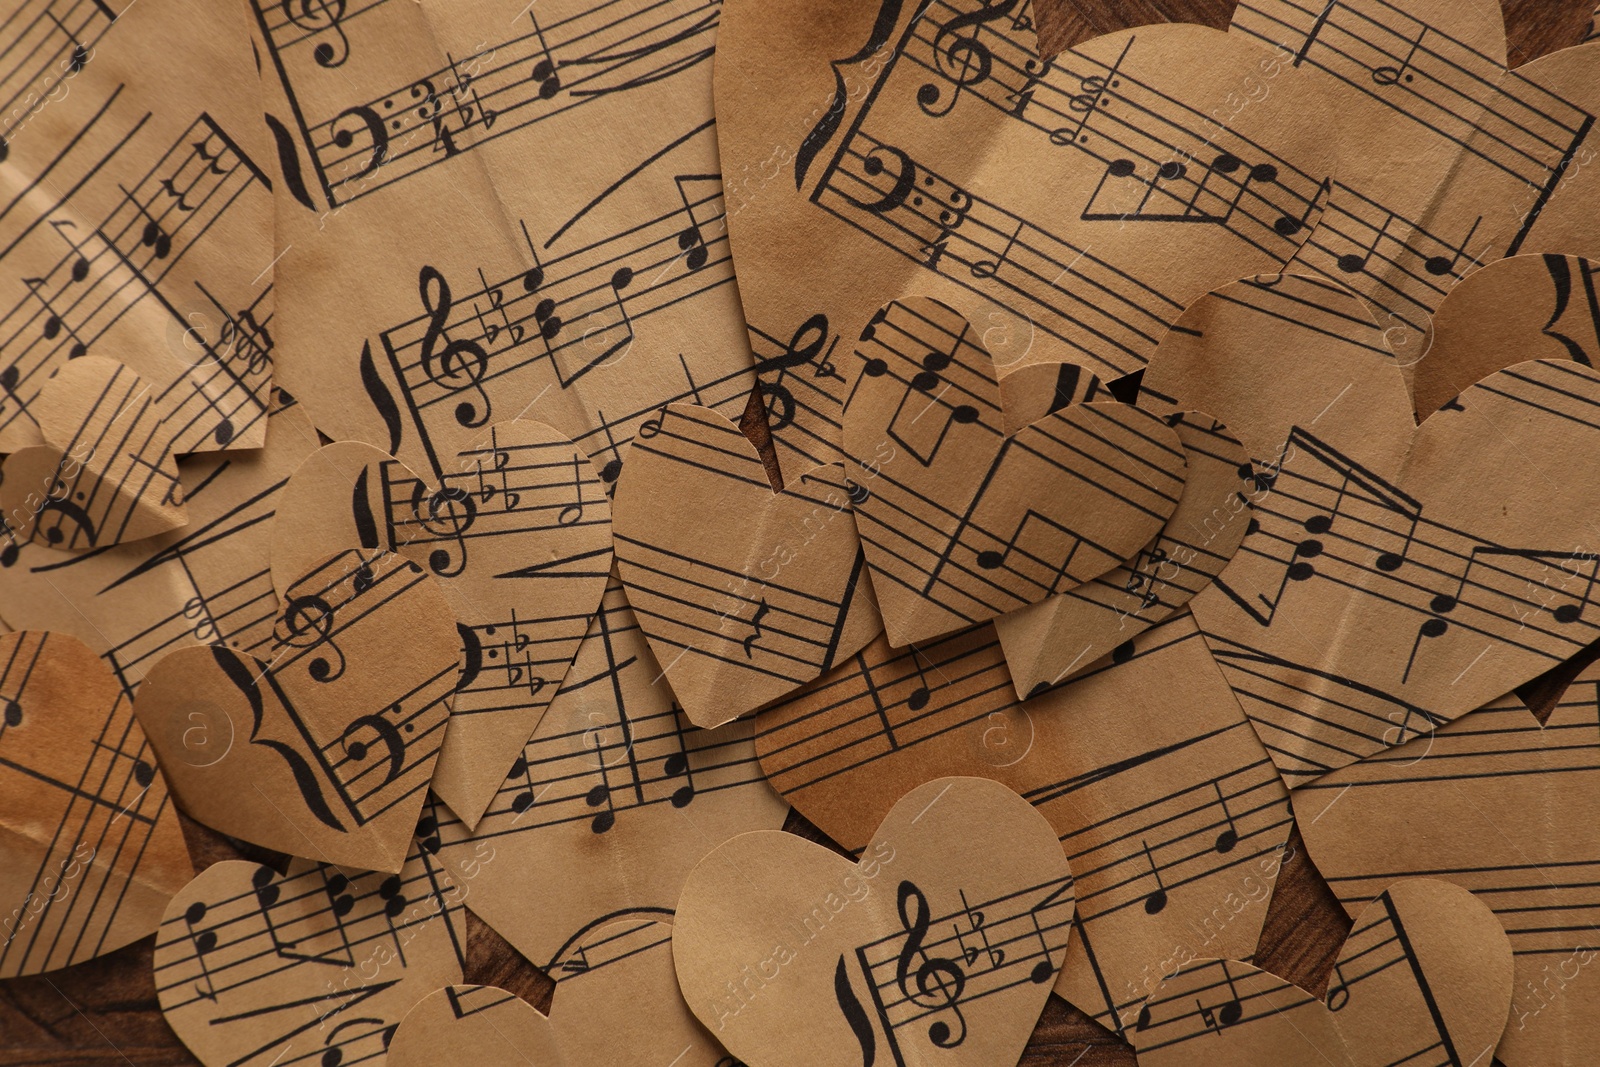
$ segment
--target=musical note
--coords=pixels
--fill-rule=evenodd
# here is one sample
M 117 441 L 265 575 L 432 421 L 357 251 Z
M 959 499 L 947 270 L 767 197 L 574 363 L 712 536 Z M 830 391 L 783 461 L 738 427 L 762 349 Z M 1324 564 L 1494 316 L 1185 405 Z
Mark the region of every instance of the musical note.
M 616 810 L 613 802 L 608 770 L 599 736 L 597 733 L 593 739 L 593 747 L 600 776 L 600 782 L 591 787 L 585 796 L 585 802 L 591 809 L 604 805 L 606 810 L 595 814 L 591 822 L 591 831 L 596 834 L 602 834 L 612 829 L 616 821 Z
M 1157 888 L 1146 895 L 1144 902 L 1144 909 L 1147 914 L 1152 915 L 1158 914 L 1165 909 L 1168 903 L 1168 895 L 1159 870 L 1153 859 L 1149 845 L 1146 841 L 1141 840 L 1141 844 L 1149 869 L 1149 873 L 1156 880 Z
M 1239 841 L 1238 828 L 1228 807 L 1227 799 L 1221 790 L 1220 779 L 1212 783 L 1217 795 L 1218 802 L 1222 809 L 1227 825 L 1227 829 L 1220 832 L 1216 839 L 1214 847 L 1218 853 L 1225 854 L 1232 851 L 1237 845 Z

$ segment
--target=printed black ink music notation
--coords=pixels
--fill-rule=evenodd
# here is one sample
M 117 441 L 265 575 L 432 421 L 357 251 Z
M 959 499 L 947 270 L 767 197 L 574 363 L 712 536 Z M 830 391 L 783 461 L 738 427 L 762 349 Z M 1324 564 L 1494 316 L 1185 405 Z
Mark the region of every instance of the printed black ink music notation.
M 877 1039 L 854 983 L 858 974 L 895 1063 L 903 1062 L 903 1044 L 949 1049 L 963 1045 L 968 1033 L 966 1013 L 975 1002 L 1020 985 L 1049 985 L 1064 959 L 1074 916 L 1071 877 L 984 899 L 970 900 L 964 890 L 938 904 L 948 910 L 936 913 L 925 892 L 913 881 L 900 881 L 896 893 L 901 932 L 856 948 L 852 960 L 841 956 L 835 986 L 839 1007 L 863 1047 L 864 1058 L 870 1061 Z
M 378 342 L 403 396 L 399 402 L 378 381 L 371 347 L 361 355 L 363 379 L 389 427 L 391 453 L 405 444 L 404 418 L 410 419 L 436 473 L 443 469 L 433 451 L 433 437 L 488 425 L 498 417 L 513 417 L 542 392 L 533 383 L 563 391 L 574 389 L 593 371 L 612 365 L 632 349 L 637 324 L 663 311 L 733 283 L 720 182 L 696 179 L 680 205 L 618 233 L 544 261 L 531 239 L 527 241 L 532 267 L 492 282 L 480 272 L 467 289 L 427 265 L 418 274 L 417 299 L 423 314 L 380 333 Z M 657 407 L 681 398 L 715 407 L 749 391 L 748 370 L 697 384 L 680 354 L 686 380 L 684 392 L 641 411 L 607 419 L 595 406 L 590 436 L 603 438 L 584 446 L 591 456 L 611 451 L 616 465 L 599 460 L 609 482 L 620 472 L 619 448 Z
M 1531 799 L 1553 792 L 1581 796 L 1600 784 L 1600 738 L 1597 732 L 1595 682 L 1582 681 L 1569 688 L 1543 726 L 1514 696 L 1465 715 L 1408 747 L 1397 746 L 1299 788 L 1310 810 L 1323 810 L 1332 796 L 1354 804 L 1357 812 L 1371 806 L 1470 795 L 1486 787 L 1501 789 L 1500 783 L 1524 783 L 1518 793 Z M 1520 840 L 1489 855 L 1446 848 L 1417 857 L 1389 849 L 1381 859 L 1342 863 L 1328 872 L 1328 883 L 1342 904 L 1354 909 L 1394 882 L 1411 877 L 1441 877 L 1469 889 L 1498 913 L 1516 955 L 1544 959 L 1592 940 L 1592 915 L 1600 900 L 1600 850 L 1572 846 L 1573 836 L 1559 823 L 1533 841 Z M 1426 759 L 1419 759 L 1418 745 L 1426 745 Z M 1584 818 L 1575 808 L 1568 822 Z
M 659 950 L 671 951 L 671 931 L 667 924 L 672 914 L 666 913 L 661 919 L 615 920 L 623 928 L 608 930 L 604 936 L 595 936 L 596 931 L 572 943 L 562 951 L 547 969 L 558 983 L 575 980 L 621 962 L 636 959 L 643 953 Z
M 1186 968 L 1178 982 L 1167 987 L 1148 1001 L 1134 1025 L 1141 1036 L 1136 1043 L 1143 1054 L 1198 1039 L 1203 1039 L 1230 1028 L 1247 1025 L 1260 1019 L 1291 1018 L 1295 1011 L 1323 1012 L 1323 1006 L 1317 998 L 1275 975 L 1226 960 L 1212 960 Z
M 446 54 L 444 66 L 421 70 L 378 97 L 351 101 L 340 110 L 321 89 L 328 77 L 348 76 L 345 66 L 393 61 L 375 38 L 410 30 L 408 15 L 385 19 L 377 4 L 277 4 L 256 0 L 255 14 L 275 58 L 318 184 L 330 206 L 346 204 L 482 145 L 582 108 L 586 104 L 651 86 L 710 60 L 720 7 L 705 0 L 670 0 L 666 3 L 586 5 L 556 16 L 529 8 L 516 17 L 514 34 L 461 57 Z M 351 40 L 365 40 L 365 51 Z
M 179 310 L 185 295 L 165 283 L 175 267 L 197 248 L 215 256 L 206 239 L 241 198 L 271 198 L 265 175 L 205 112 L 147 170 L 141 161 L 148 137 L 139 137 L 150 114 L 133 121 L 112 110 L 122 90 L 118 89 L 5 208 L 39 211 L 12 244 L 0 250 L 0 263 L 10 256 L 54 264 L 40 275 L 21 279 L 28 292 L 21 301 L 0 313 L 0 431 L 22 416 L 44 382 L 63 361 L 90 353 L 118 357 L 100 342 L 136 305 L 153 304 L 195 350 L 192 367 L 159 393 L 176 452 L 222 447 L 266 419 L 268 368 L 271 350 L 269 286 L 253 290 L 247 299 L 235 300 L 198 288 L 225 324 L 210 337 Z M 75 200 L 53 191 L 63 182 L 114 186 L 117 205 L 93 226 L 70 209 Z M 82 160 L 83 144 L 117 139 L 98 159 Z M 43 192 L 51 196 L 43 211 L 22 207 Z M 143 173 L 131 190 L 116 179 L 119 173 Z
M 1039 421 L 1013 437 L 1006 437 L 988 370 L 989 356 L 977 346 L 970 324 L 953 313 L 935 318 L 896 301 L 869 326 L 854 354 L 860 370 L 846 407 L 871 383 L 892 382 L 905 396 L 884 432 L 915 465 L 885 463 L 869 488 L 875 499 L 892 506 L 893 524 L 883 519 L 890 511 L 856 512 L 862 542 L 881 549 L 874 580 L 897 582 L 925 596 L 937 588 L 940 605 L 957 617 L 976 622 L 1028 603 L 993 580 L 1000 575 L 1025 583 L 1036 600 L 1069 590 L 1121 563 L 1122 554 L 1088 536 L 1082 514 L 1102 506 L 1136 521 L 1171 515 L 1183 483 L 1165 469 L 1173 450 L 1138 427 L 1121 423 L 1116 405 L 1080 405 Z M 913 478 L 921 468 L 931 467 L 954 436 L 961 435 L 964 448 L 993 447 L 996 458 L 969 498 L 932 499 Z M 1020 512 L 993 501 L 1021 480 L 1041 484 L 1063 478 L 1083 494 L 1071 509 L 1041 505 Z M 1004 462 L 1006 480 L 996 477 Z
M 609 832 L 632 811 L 664 804 L 680 809 L 690 807 L 698 796 L 760 783 L 764 778 L 750 746 L 750 723 L 736 723 L 714 730 L 697 730 L 671 700 L 619 582 L 613 579 L 589 630 L 540 727 L 520 753 L 470 839 L 476 840 L 583 823 L 596 835 Z M 552 722 L 569 706 L 586 709 L 579 717 Z M 451 837 L 468 837 L 464 825 L 449 823 L 458 829 Z
M 119 16 L 104 0 L 25 0 L 4 17 L 0 30 L 6 42 L 0 50 L 0 162 L 5 162 L 7 142 L 16 137 L 23 127 L 56 98 L 61 83 L 80 74 L 94 57 L 96 47 Z
M 837 461 L 842 434 L 842 400 L 838 391 L 844 380 L 834 357 L 841 337 L 831 329 L 828 317 L 821 313 L 811 316 L 791 332 L 770 333 L 753 323 L 749 327 L 759 383 L 780 468 L 790 474 Z
M 87 760 L 80 766 L 68 766 L 35 749 L 45 760 L 23 761 L 24 746 L 6 744 L 6 732 L 29 727 L 51 729 L 46 721 L 59 694 L 30 692 L 29 683 L 52 642 L 62 640 L 45 633 L 18 634 L 0 667 L 0 745 L 9 755 L 0 765 L 0 781 L 15 776 L 9 787 L 47 791 L 62 798 L 60 817 L 38 857 L 39 864 L 28 899 L 15 901 L 23 914 L 10 916 L 0 948 L 0 973 L 39 972 L 98 955 L 125 899 L 117 880 L 137 877 L 135 868 L 151 844 L 158 819 L 173 817 L 165 788 L 150 789 L 157 777 L 154 756 L 132 713 L 131 702 L 120 692 L 110 707 L 73 707 L 84 721 L 73 729 L 92 733 Z

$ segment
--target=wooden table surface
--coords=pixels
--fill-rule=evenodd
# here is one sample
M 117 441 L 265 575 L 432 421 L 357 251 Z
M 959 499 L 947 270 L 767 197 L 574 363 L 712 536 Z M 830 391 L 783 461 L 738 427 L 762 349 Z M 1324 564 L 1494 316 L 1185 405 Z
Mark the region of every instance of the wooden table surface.
M 153 935 L 97 960 L 45 975 L 0 981 L 0 1067 L 31 1065 L 191 1065 L 197 1063 L 162 1019 L 151 973 Z M 1302 848 L 1297 831 L 1290 841 L 1293 854 L 1279 876 L 1266 919 L 1256 964 L 1320 994 L 1350 924 Z M 1234 8 L 1233 0 L 1035 0 L 1043 45 L 1048 55 L 1088 38 L 1132 26 L 1164 21 L 1190 21 L 1224 29 Z M 1134 1067 L 1132 1048 L 1053 995 L 1022 1060 L 1025 1067 Z M 1594 4 L 1582 0 L 1504 0 L 1512 66 L 1581 41 L 1589 28 Z M 501 986 L 547 1011 L 554 985 L 487 926 L 469 913 L 466 982 Z M 181 820 L 197 869 L 225 859 L 273 860 L 271 853 L 235 843 L 188 819 Z M 1600 656 L 1600 645 L 1521 691 L 1541 717 L 1577 669 Z M 807 821 L 792 812 L 786 829 L 830 845 Z M 744 428 L 760 444 L 765 435 L 754 404 Z

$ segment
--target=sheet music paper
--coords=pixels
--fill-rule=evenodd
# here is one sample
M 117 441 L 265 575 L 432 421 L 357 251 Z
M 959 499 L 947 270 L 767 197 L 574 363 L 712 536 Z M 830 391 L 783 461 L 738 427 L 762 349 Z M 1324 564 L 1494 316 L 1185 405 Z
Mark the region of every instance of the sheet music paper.
M 1398 366 L 1375 349 L 1377 333 L 1352 312 L 1286 325 L 1277 310 L 1297 291 L 1246 283 L 1195 304 L 1151 367 L 1151 410 L 1206 406 L 1247 444 L 1259 472 L 1249 533 L 1231 563 L 1189 606 L 1230 683 L 1291 788 L 1443 724 L 1569 658 L 1596 638 L 1590 603 L 1588 501 L 1600 494 L 1600 472 L 1590 470 L 1600 401 L 1600 373 L 1565 359 L 1521 362 L 1480 381 L 1417 428 Z M 1307 351 L 1304 373 L 1270 391 L 1251 387 L 1259 374 L 1281 366 L 1283 347 L 1324 329 L 1336 337 Z
M 1077 587 L 1114 569 L 1152 539 L 1178 506 L 1187 467 L 1182 442 L 1157 416 L 1114 401 L 1070 405 L 1006 438 L 994 368 L 971 323 L 947 306 L 926 298 L 907 298 L 884 306 L 863 333 L 850 364 L 851 392 L 844 413 L 843 442 L 855 516 L 889 641 L 897 647 L 946 634 Z
M 1359 914 L 1341 950 L 1326 996 L 1321 1001 L 1279 978 L 1245 963 L 1226 960 L 1203 961 L 1174 975 L 1150 998 L 1131 1034 L 1142 1067 L 1317 1063 L 1346 1064 L 1355 1067 L 1408 1063 L 1484 1064 L 1494 1057 L 1511 1001 L 1511 953 L 1504 929 L 1485 903 L 1457 886 L 1427 878 L 1400 881 L 1388 887 Z
M 1190 411 L 1171 414 L 1164 420 L 1180 439 L 1186 463 L 1185 482 L 1179 501 L 1159 534 L 1119 567 L 1075 590 L 1001 616 L 994 621 L 1019 696 L 1027 696 L 1057 684 L 1092 665 L 1151 626 L 1173 616 L 1220 572 L 1238 549 L 1248 525 L 1248 493 L 1255 485 L 1249 455 L 1223 424 L 1203 413 Z
M 759 368 L 783 468 L 792 473 L 835 458 L 846 381 L 832 347 L 840 336 L 848 345 L 881 305 L 914 294 L 932 295 L 967 316 L 1001 364 L 1073 361 L 1109 381 L 1142 368 L 1165 329 L 1189 302 L 1226 280 L 1283 267 L 1305 240 L 1322 209 L 1335 157 L 1312 117 L 1322 112 L 1320 96 L 1289 60 L 1241 39 L 1189 25 L 1150 26 L 1097 38 L 1046 62 L 1037 55 L 1033 8 L 1024 0 L 941 0 L 929 4 L 734 3 L 726 11 L 717 62 L 719 141 L 742 294 L 757 358 L 788 357 Z
M 1523 251 L 1583 252 L 1600 238 L 1585 199 L 1567 180 L 1594 161 L 1593 118 L 1600 98 L 1593 84 L 1600 52 L 1576 48 L 1508 74 L 1504 28 L 1498 4 L 1439 0 L 1246 0 L 1236 9 L 1230 33 L 1281 51 L 1327 95 L 1327 132 L 1338 148 L 1340 162 L 1328 208 L 1293 264 L 1351 286 L 1375 307 L 1401 362 L 1416 362 L 1428 349 L 1429 317 L 1454 285 L 1478 266 Z
M 284 279 L 281 379 L 312 408 L 313 421 L 332 438 L 373 443 L 435 483 L 492 423 L 523 417 L 548 423 L 578 443 L 611 482 L 638 428 L 668 402 L 686 399 L 738 417 L 754 384 L 723 219 L 709 81 L 720 6 L 705 0 L 541 1 L 536 11 L 519 0 L 381 0 L 345 5 L 251 2 L 282 108 L 270 116 L 280 148 L 279 239 Z
M 473 910 L 533 963 L 552 975 L 559 974 L 565 949 L 605 923 L 622 918 L 669 919 L 685 877 L 701 856 L 729 838 L 750 830 L 775 830 L 782 826 L 789 806 L 773 792 L 756 760 L 752 722 L 746 719 L 711 730 L 696 729 L 677 705 L 615 575 L 563 684 L 474 830 L 445 813 L 437 827 L 446 861 L 490 847 L 497 857 L 474 882 Z
M 1600 298 L 1596 298 L 1595 264 L 1579 256 L 1523 255 L 1494 262 L 1466 278 L 1441 305 L 1433 321 L 1433 343 L 1424 359 L 1407 369 L 1419 420 L 1446 406 L 1465 389 L 1490 374 L 1527 359 L 1567 359 L 1593 366 L 1600 357 Z
M 548 1018 L 506 991 L 490 987 L 456 986 L 433 993 L 415 1005 L 395 1034 L 386 1062 L 391 1067 L 426 1067 L 443 1062 L 532 1063 L 545 1067 L 574 1067 L 600 1063 L 629 1067 L 734 1067 L 734 1062 L 690 1013 L 678 989 L 672 963 L 672 926 L 648 919 L 606 923 L 566 946 Z
M 172 900 L 157 934 L 154 961 L 155 986 L 166 1021 L 206 1067 L 266 1067 L 271 1064 L 380 1062 L 404 1014 L 428 992 L 461 981 L 466 944 L 463 908 L 471 883 L 457 880 L 430 851 L 430 840 L 420 832 L 400 870 L 392 874 L 336 867 L 293 858 L 285 871 L 247 861 L 224 861 L 207 868 Z
M 348 545 L 398 554 L 424 569 L 449 602 L 458 633 L 459 671 L 451 718 L 432 783 L 433 791 L 470 825 L 477 822 L 556 691 L 601 600 L 612 565 L 611 510 L 603 481 L 584 453 L 554 429 L 523 419 L 488 427 L 479 444 L 461 455 L 441 483 L 430 482 L 370 445 L 346 441 L 327 446 L 305 461 L 286 488 L 274 525 L 272 567 L 281 590 L 320 557 Z
M 10 545 L 0 550 L 0 601 L 10 622 L 19 627 L 73 634 L 103 658 L 130 699 L 154 663 L 174 649 L 220 642 L 257 657 L 269 657 L 278 602 L 269 568 L 271 522 L 278 497 L 291 474 L 317 447 L 317 437 L 302 408 L 276 389 L 265 448 L 248 452 L 226 452 L 180 459 L 180 472 L 188 484 L 189 525 L 158 537 L 82 553 L 62 553 L 40 545 Z M 224 739 L 196 734 L 189 739 L 196 750 Z
M 673 960 L 685 999 L 702 1023 L 741 1061 L 778 1065 L 850 1065 L 869 1062 L 975 1064 L 1016 1063 L 1042 1009 L 1072 933 L 1073 878 L 1050 825 L 1015 794 L 995 782 L 971 778 L 943 778 L 911 790 L 893 807 L 856 864 L 821 846 L 791 835 L 769 832 L 740 835 L 709 854 L 688 878 L 674 921 Z
M 853 851 L 866 845 L 876 822 L 902 793 L 942 775 L 991 777 L 1025 797 L 1049 821 L 1074 869 L 1078 911 L 1057 992 L 1111 1030 L 1128 1024 L 1161 975 L 1196 957 L 1253 953 L 1291 826 L 1287 790 L 1216 667 L 1189 615 L 1182 613 L 1144 633 L 1062 688 L 1019 702 L 993 629 L 985 625 L 940 641 L 896 651 L 880 640 L 813 685 L 757 714 L 757 748 L 772 785 L 831 838 Z M 1138 694 L 1142 715 L 1129 717 L 1130 694 Z
M 396 555 L 351 549 L 316 562 L 285 590 L 267 659 L 219 645 L 180 649 L 159 660 L 140 689 L 134 706 L 184 811 L 220 831 L 282 852 L 381 871 L 399 871 L 444 738 L 457 677 L 458 636 L 448 603 L 421 567 Z
M 678 703 L 696 726 L 716 727 L 788 693 L 851 656 L 882 630 L 850 504 L 857 491 L 837 464 L 806 471 L 779 493 L 773 492 L 759 457 L 736 425 L 714 411 L 690 405 L 670 405 L 648 434 L 642 427 L 627 474 L 617 485 L 615 511 L 618 570 L 633 609 Z
M 19 33 L 0 58 L 0 161 L 10 190 L 0 213 L 0 403 L 0 451 L 17 455 L 6 463 L 8 519 L 30 491 L 46 503 L 27 512 L 37 523 L 10 521 L 11 531 L 65 549 L 85 549 L 150 535 L 180 524 L 182 493 L 171 464 L 175 455 L 262 445 L 274 357 L 273 205 L 258 94 L 243 14 L 231 6 L 187 2 L 125 6 L 45 0 L 23 5 L 8 22 Z M 119 364 L 119 384 L 97 405 L 41 403 L 52 375 L 85 355 Z M 124 393 L 140 408 L 133 432 L 104 405 Z M 84 367 L 74 374 L 109 379 L 112 369 Z
M 0 784 L 7 800 L 0 814 L 0 899 L 6 912 L 0 951 L 0 978 L 52 971 L 110 952 L 154 931 L 168 902 L 193 874 L 188 851 L 162 774 L 116 678 L 90 649 L 68 634 L 27 631 L 0 635 Z
M 1591 666 L 1567 689 L 1543 726 L 1514 695 L 1498 700 L 1422 737 L 1339 770 L 1296 792 L 1296 805 L 1308 850 L 1346 910 L 1355 913 L 1388 882 L 1423 872 L 1464 887 L 1495 910 L 1506 928 L 1515 957 L 1515 983 L 1509 1023 L 1496 1055 L 1507 1067 L 1577 1061 L 1600 1039 L 1595 1025 L 1597 996 L 1585 979 L 1594 959 L 1593 886 L 1600 859 L 1600 833 L 1591 814 L 1600 798 L 1600 672 Z

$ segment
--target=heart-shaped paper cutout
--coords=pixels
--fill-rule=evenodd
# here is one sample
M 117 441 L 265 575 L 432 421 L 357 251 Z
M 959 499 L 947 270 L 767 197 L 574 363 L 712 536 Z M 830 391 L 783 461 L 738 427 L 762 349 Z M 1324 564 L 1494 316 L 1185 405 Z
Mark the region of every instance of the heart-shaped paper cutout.
M 1323 184 L 1336 162 L 1328 141 L 1305 117 L 1321 108 L 1309 76 L 1252 44 L 1196 25 L 1156 25 L 1098 37 L 1046 60 L 1039 57 L 1033 6 L 1018 0 L 940 4 L 735 0 L 724 6 L 718 41 L 716 92 L 719 143 L 743 307 L 755 333 L 783 340 L 817 317 L 848 338 L 885 302 L 921 291 L 966 313 L 998 359 L 1075 361 L 1111 381 L 1141 368 L 1167 325 L 1206 290 L 1240 275 L 1280 268 L 1307 238 L 1325 200 Z M 778 441 L 817 456 L 810 439 L 837 420 L 848 382 L 800 370 L 781 382 L 786 366 L 777 363 L 761 380 L 791 387 L 806 409 L 777 432 Z
M 1029 800 L 1053 827 L 1075 871 L 1076 925 L 1055 991 L 1108 1029 L 1129 1026 L 1156 979 L 1181 961 L 1216 955 L 1249 955 L 1256 947 L 1292 823 L 1287 790 L 1186 612 L 1141 634 L 1073 681 L 1027 700 L 1018 701 L 992 628 L 986 625 L 912 650 L 892 650 L 881 637 L 846 665 L 756 715 L 758 751 L 772 784 L 831 839 L 851 850 L 862 848 L 898 796 L 937 777 L 960 774 L 995 779 Z
M 855 383 L 844 417 L 844 445 L 859 530 L 890 643 L 901 646 L 947 633 L 1075 588 L 1117 567 L 1152 539 L 1177 507 L 1185 479 L 1184 449 L 1178 435 L 1148 412 L 1117 403 L 1077 403 L 1006 437 L 994 365 L 972 326 L 955 311 L 931 299 L 915 298 L 887 305 L 860 336 Z
M 81 550 L 147 538 L 185 525 L 188 520 L 174 451 L 173 428 L 151 384 L 120 362 L 97 356 L 85 356 L 63 365 L 42 389 L 30 407 L 45 444 L 20 450 L 5 461 L 0 489 L 0 503 L 16 536 L 62 549 Z
M 1291 787 L 1463 714 L 1566 659 L 1600 635 L 1600 620 L 1585 616 L 1594 588 L 1580 580 L 1549 595 L 1545 578 L 1564 566 L 1586 573 L 1593 561 L 1587 515 L 1600 503 L 1600 468 L 1590 460 L 1600 444 L 1593 413 L 1600 402 L 1600 373 L 1568 361 L 1534 361 L 1498 371 L 1416 428 L 1398 370 L 1350 299 L 1284 279 L 1234 288 L 1248 303 L 1218 295 L 1190 309 L 1199 328 L 1174 330 L 1151 368 L 1154 407 L 1209 405 L 1250 448 L 1259 473 L 1251 532 L 1227 569 L 1190 606 L 1225 673 Z M 1341 338 L 1310 350 L 1305 371 L 1276 389 L 1262 389 L 1264 375 L 1281 376 L 1282 352 L 1323 329 Z M 1304 298 L 1303 325 L 1285 322 L 1278 308 Z M 1562 508 L 1540 507 L 1555 492 Z
M 432 788 L 469 825 L 478 821 L 559 686 L 604 591 L 611 564 L 611 509 L 602 480 L 583 452 L 550 426 L 518 419 L 487 429 L 480 446 L 462 453 L 455 467 L 441 478 L 422 478 L 387 454 L 361 442 L 335 442 L 307 459 L 283 492 L 274 523 L 272 569 L 281 591 L 319 557 L 351 545 L 396 552 L 427 569 L 451 604 L 460 635 L 461 664 L 450 729 L 445 738 Z
M 1593 367 L 1600 359 L 1600 323 L 1595 302 L 1600 300 L 1593 262 L 1575 256 L 1533 255 L 1505 258 L 1470 275 L 1452 290 L 1434 315 L 1432 344 L 1421 361 L 1400 364 L 1410 379 L 1416 415 L 1421 421 L 1448 404 L 1461 392 L 1492 373 L 1529 359 L 1570 359 Z
M 207 868 L 172 900 L 158 931 L 153 961 L 156 991 L 166 1021 L 206 1067 L 264 1067 L 291 1062 L 330 1065 L 379 1062 L 405 1012 L 430 991 L 461 980 L 465 935 L 461 901 L 466 891 L 419 842 L 397 874 L 369 873 L 292 859 L 285 873 L 246 861 L 224 861 Z
M 23 631 L 0 636 L 0 854 L 0 904 L 6 916 L 0 950 L 0 978 L 55 970 L 111 951 L 155 930 L 169 899 L 193 876 L 190 857 L 161 773 L 121 686 L 106 664 L 73 636 Z
M 442 858 L 465 864 L 486 850 L 494 858 L 472 876 L 472 909 L 527 958 L 551 974 L 559 974 L 563 952 L 613 917 L 669 915 L 690 870 L 704 854 L 738 833 L 782 827 L 789 806 L 772 791 L 756 759 L 753 717 L 710 730 L 694 729 L 679 707 L 615 578 L 563 684 L 475 829 L 446 814 L 438 825 Z
M 447 1062 L 514 1067 L 585 1067 L 602 1064 L 624 1067 L 732 1067 L 733 1061 L 691 1014 L 677 986 L 672 957 L 672 926 L 665 922 L 626 919 L 593 929 L 569 946 L 556 974 L 556 988 L 548 1017 L 505 990 L 483 986 L 456 986 L 431 993 L 408 1012 L 390 1046 L 386 1067 L 428 1067 Z
M 740 1060 L 765 1067 L 807 1064 L 834 1067 L 867 1063 L 1010 1065 L 1018 1061 L 1064 958 L 1074 914 L 1071 872 L 1053 829 L 1025 801 L 998 783 L 976 778 L 944 778 L 911 790 L 893 807 L 856 865 L 821 846 L 782 832 L 754 832 L 729 841 L 703 859 L 686 884 L 674 920 L 674 962 L 686 1001 L 712 1034 Z
M 456 677 L 458 638 L 449 604 L 418 565 L 391 554 L 366 554 L 352 550 L 321 561 L 289 588 L 274 631 L 275 645 L 268 661 L 221 646 L 180 649 L 159 661 L 142 684 L 134 708 L 185 812 L 224 833 L 290 854 L 367 869 L 399 871 L 445 733 Z
M 1472 890 L 1501 917 L 1515 955 L 1515 989 L 1510 1022 L 1495 1057 L 1509 1067 L 1585 1062 L 1600 1041 L 1600 993 L 1588 969 L 1594 964 L 1593 887 L 1600 879 L 1600 671 L 1591 666 L 1568 689 L 1543 726 L 1515 696 L 1508 696 L 1419 738 L 1331 773 L 1296 792 L 1296 810 L 1308 850 L 1346 910 L 1352 913 L 1389 881 L 1424 873 Z
M 636 442 L 613 501 L 618 569 L 629 599 L 683 710 L 698 727 L 719 726 L 808 682 L 869 642 L 882 626 L 865 580 L 865 561 L 849 510 L 851 494 L 838 464 L 810 470 L 780 493 L 773 493 L 760 459 L 736 425 L 711 409 L 676 403 L 667 407 L 654 431 Z
M 1506 1024 L 1512 993 L 1511 948 L 1497 918 L 1482 901 L 1457 886 L 1429 878 L 1396 882 L 1361 912 L 1343 946 L 1326 997 L 1321 1000 L 1269 973 L 1237 961 L 1211 960 L 1187 966 L 1162 982 L 1129 1032 L 1142 1067 L 1239 1067 L 1323 1063 L 1349 1067 L 1379 1067 L 1411 1063 L 1488 1064 Z
M 1027 695 L 1058 684 L 1076 672 L 1086 670 L 1118 646 L 1178 612 L 1224 568 L 1244 539 L 1250 521 L 1248 491 L 1254 487 L 1252 465 L 1242 446 L 1221 423 L 1200 412 L 1182 412 L 1166 418 L 1182 442 L 1187 465 L 1182 497 L 1159 534 L 1128 562 L 1075 590 L 999 617 L 994 621 L 1018 695 Z

